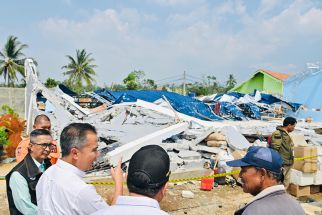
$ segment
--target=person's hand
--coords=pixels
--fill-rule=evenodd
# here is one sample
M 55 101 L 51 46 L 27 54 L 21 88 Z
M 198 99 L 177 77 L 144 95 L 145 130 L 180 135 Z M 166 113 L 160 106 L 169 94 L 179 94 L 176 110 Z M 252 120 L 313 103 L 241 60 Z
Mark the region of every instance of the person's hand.
M 121 167 L 122 163 L 122 158 L 120 158 L 116 167 L 114 169 L 112 166 L 111 171 L 111 173 L 113 180 L 117 186 L 118 185 L 123 184 L 123 172 Z
M 120 158 L 116 167 L 114 169 L 112 166 L 111 171 L 111 173 L 113 180 L 115 183 L 115 190 L 113 199 L 112 204 L 113 206 L 116 203 L 118 196 L 123 195 L 123 172 L 121 167 L 122 163 L 122 158 Z

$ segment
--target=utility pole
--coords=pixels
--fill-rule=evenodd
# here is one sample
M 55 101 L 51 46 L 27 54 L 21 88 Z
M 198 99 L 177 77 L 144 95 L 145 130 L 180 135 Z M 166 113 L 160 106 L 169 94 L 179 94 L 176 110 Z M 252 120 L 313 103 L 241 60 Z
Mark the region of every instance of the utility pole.
M 186 71 L 184 71 L 183 78 L 183 95 L 186 95 Z

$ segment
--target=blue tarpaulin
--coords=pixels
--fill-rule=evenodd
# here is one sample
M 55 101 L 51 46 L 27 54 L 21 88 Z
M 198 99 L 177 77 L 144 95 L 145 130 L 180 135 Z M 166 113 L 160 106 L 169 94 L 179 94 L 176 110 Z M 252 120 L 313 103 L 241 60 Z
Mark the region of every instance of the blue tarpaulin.
M 66 94 L 72 97 L 77 96 L 77 93 L 76 93 L 64 85 L 62 84 L 60 84 L 58 85 L 59 89 L 60 89 Z
M 114 101 L 113 104 L 117 104 L 125 102 L 135 102 L 139 99 L 149 102 L 154 102 L 159 99 L 163 99 L 163 96 L 168 100 L 173 108 L 177 111 L 184 114 L 197 118 L 204 120 L 222 120 L 222 118 L 214 114 L 210 107 L 202 102 L 193 98 L 187 96 L 183 96 L 179 94 L 171 92 L 164 91 L 148 90 L 138 90 L 116 91 L 112 91 L 105 89 L 101 89 L 94 92 L 101 96 L 112 101 Z
M 304 110 L 300 110 L 295 113 L 289 113 L 298 118 L 304 119 L 308 117 L 312 117 L 314 121 L 322 122 L 322 111 L 316 111 L 316 109 L 322 109 L 322 69 L 320 68 L 318 69 L 313 69 L 303 72 L 291 77 L 284 82 L 283 93 L 284 98 L 287 98 L 288 100 L 303 104 L 306 108 Z
M 227 115 L 231 115 L 233 117 L 237 120 L 242 120 L 246 118 L 245 116 L 237 106 L 229 102 L 221 102 L 220 105 L 220 110 L 223 114 Z
M 231 96 L 232 96 L 238 99 L 244 96 L 245 94 L 237 92 L 229 92 L 225 94 Z M 216 101 L 220 100 L 220 98 L 224 95 L 226 95 L 224 94 L 217 94 L 214 98 L 213 100 Z
M 244 103 L 246 104 L 241 104 L 238 106 L 242 108 L 244 114 L 248 117 L 260 120 L 261 118 L 261 109 L 256 105 L 252 103 Z
M 293 112 L 295 112 L 299 109 L 302 104 L 289 102 L 286 101 L 278 98 L 272 95 L 268 94 L 261 93 L 261 100 L 258 102 L 270 105 L 275 103 L 282 102 L 290 106 Z
M 231 102 L 220 102 L 221 107 L 220 109 L 223 114 L 232 116 L 233 117 L 238 120 L 241 120 L 247 117 L 257 119 L 261 119 L 261 112 L 267 109 L 257 106 L 255 102 L 254 103 L 250 102 L 236 105 L 234 101 Z M 270 105 L 274 104 L 279 102 L 287 105 L 294 113 L 298 110 L 301 105 L 302 104 L 288 102 L 269 94 L 267 94 L 261 93 L 261 100 L 257 102 L 260 103 Z M 229 92 L 226 94 L 219 94 L 214 97 L 213 102 L 218 102 L 225 95 L 231 96 L 237 99 L 244 97 L 246 94 L 241 93 L 237 92 Z M 256 90 L 253 94 L 249 94 L 250 96 L 254 97 L 256 92 Z

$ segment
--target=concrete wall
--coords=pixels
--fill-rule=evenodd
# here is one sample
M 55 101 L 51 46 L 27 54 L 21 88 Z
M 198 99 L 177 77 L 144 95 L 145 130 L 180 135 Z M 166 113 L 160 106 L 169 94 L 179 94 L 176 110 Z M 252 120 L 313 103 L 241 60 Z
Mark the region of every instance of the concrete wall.
M 282 96 L 283 92 L 283 82 L 280 80 L 278 80 L 269 75 L 265 73 L 264 74 L 264 90 L 265 92 L 270 94 Z
M 243 83 L 237 87 L 236 87 L 229 91 L 233 91 L 242 93 L 246 94 L 253 93 L 255 89 L 260 90 L 258 91 L 263 91 L 263 79 L 264 77 L 262 73 L 256 73 L 252 78 Z
M 1 109 L 2 105 L 7 104 L 17 112 L 21 118 L 24 118 L 25 114 L 25 88 L 12 88 L 0 87 L 0 107 Z M 2 113 L 2 110 L 0 109 L 0 113 Z

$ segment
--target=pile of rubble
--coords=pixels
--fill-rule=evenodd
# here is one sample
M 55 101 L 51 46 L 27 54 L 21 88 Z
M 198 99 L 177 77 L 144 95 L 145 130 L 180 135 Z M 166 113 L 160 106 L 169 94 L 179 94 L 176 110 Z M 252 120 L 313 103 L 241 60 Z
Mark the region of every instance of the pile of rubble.
M 301 104 L 289 102 L 279 98 L 270 94 L 266 94 L 256 91 L 252 94 L 246 94 L 235 92 L 228 92 L 227 94 L 223 94 L 201 97 L 201 101 L 209 103 L 212 108 L 217 115 L 221 116 L 226 119 L 243 120 L 252 119 L 256 119 L 260 120 L 264 116 L 281 117 L 285 112 L 291 113 L 291 112 L 295 113 L 300 107 L 301 109 Z
M 241 123 L 229 121 L 223 121 L 203 103 L 195 99 L 169 94 L 164 95 L 159 93 L 141 95 L 136 92 L 128 92 L 118 95 L 114 92 L 108 91 L 109 96 L 104 96 L 97 93 L 87 93 L 101 107 L 88 109 L 76 102 L 74 97 L 60 88 L 53 90 L 47 89 L 38 79 L 36 68 L 31 59 L 27 59 L 25 63 L 27 84 L 26 91 L 27 133 L 31 128 L 31 123 L 35 116 L 44 112 L 51 118 L 53 134 L 57 138 L 61 130 L 68 124 L 72 122 L 86 122 L 95 126 L 98 132 L 100 156 L 94 166 L 93 174 L 98 172 L 106 174 L 111 166 L 116 165 L 118 160 L 122 157 L 124 166 L 126 166 L 133 153 L 145 145 L 156 144 L 162 146 L 169 154 L 171 161 L 171 172 L 178 172 L 207 168 L 211 170 L 217 167 L 222 172 L 229 172 L 234 170 L 226 165 L 226 161 L 242 157 L 250 146 L 255 145 L 267 146 L 266 138 L 268 134 L 272 133 L 279 122 L 250 121 Z M 321 147 L 321 135 L 314 132 L 317 127 L 308 127 L 304 124 L 298 127 L 298 131 L 305 134 L 304 141 L 315 147 Z M 40 93 L 45 99 L 46 107 L 39 109 L 37 97 Z M 142 101 L 143 97 L 148 98 L 153 97 L 153 101 Z M 322 167 L 320 159 L 316 166 Z M 245 100 L 247 96 L 241 97 Z

